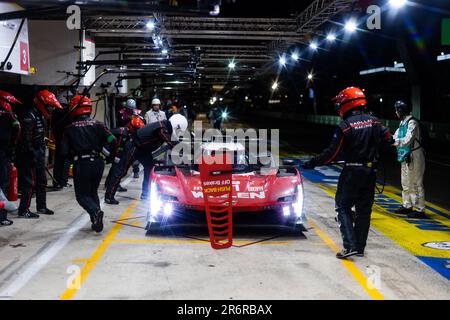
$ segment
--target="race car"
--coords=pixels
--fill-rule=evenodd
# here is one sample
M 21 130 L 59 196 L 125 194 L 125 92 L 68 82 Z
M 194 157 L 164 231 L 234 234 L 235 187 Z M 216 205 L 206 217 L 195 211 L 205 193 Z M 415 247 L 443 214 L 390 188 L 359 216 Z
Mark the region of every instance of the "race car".
M 303 208 L 303 202 L 304 196 L 302 178 L 298 169 L 292 165 L 286 165 L 275 167 L 272 155 L 268 152 L 264 156 L 270 158 L 268 165 L 256 164 L 250 164 L 250 155 L 241 142 L 227 142 L 223 143 L 209 142 L 201 146 L 203 155 L 211 154 L 218 151 L 233 152 L 234 158 L 232 176 L 233 218 L 234 223 L 259 222 L 263 224 L 275 224 L 291 227 L 297 230 L 304 231 L 306 220 Z M 149 205 L 147 216 L 147 235 L 153 230 L 173 224 L 194 223 L 206 223 L 205 204 L 202 190 L 199 167 L 195 164 L 172 165 L 169 159 L 154 166 L 151 175 Z

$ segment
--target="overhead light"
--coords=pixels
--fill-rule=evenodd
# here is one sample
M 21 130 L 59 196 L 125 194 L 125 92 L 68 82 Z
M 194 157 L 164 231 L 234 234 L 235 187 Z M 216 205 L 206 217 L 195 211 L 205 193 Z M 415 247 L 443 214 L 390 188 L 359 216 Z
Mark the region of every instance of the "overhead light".
M 284 55 L 279 58 L 279 62 L 281 66 L 285 66 L 286 64 L 286 59 Z
M 293 52 L 295 53 L 292 53 L 291 57 L 294 61 L 298 61 L 299 60 L 299 56 L 297 52 Z
M 356 31 L 357 29 L 357 24 L 355 20 L 354 19 L 350 19 L 345 23 L 345 27 L 344 27 L 346 32 L 352 33 Z
M 318 46 L 316 42 L 311 42 L 309 46 L 312 50 L 317 50 L 318 48 Z
M 332 42 L 336 40 L 336 37 L 333 33 L 329 33 L 326 38 L 328 41 Z
M 392 8 L 397 9 L 398 9 L 405 6 L 406 5 L 408 1 L 406 0 L 389 0 L 389 4 Z
M 210 14 L 208 15 L 214 16 L 218 16 L 220 13 L 220 5 L 214 5 L 214 9 L 208 13 Z
M 307 77 L 308 80 L 312 80 L 314 77 L 315 76 L 311 73 L 309 73 Z
M 237 64 L 233 61 L 230 61 L 228 65 L 228 68 L 232 70 L 235 69 L 236 65 Z
M 225 120 L 228 118 L 228 113 L 225 111 L 223 111 L 221 115 L 221 117 L 224 121 Z
M 164 50 L 163 48 L 161 52 L 163 55 L 167 55 L 168 54 L 168 50 L 164 48 Z
M 274 82 L 272 85 L 271 89 L 272 87 L 272 91 L 273 89 L 275 91 L 278 87 L 279 86 L 278 82 Z
M 147 29 L 151 31 L 155 29 L 155 25 L 154 21 L 151 20 L 147 22 L 146 27 Z

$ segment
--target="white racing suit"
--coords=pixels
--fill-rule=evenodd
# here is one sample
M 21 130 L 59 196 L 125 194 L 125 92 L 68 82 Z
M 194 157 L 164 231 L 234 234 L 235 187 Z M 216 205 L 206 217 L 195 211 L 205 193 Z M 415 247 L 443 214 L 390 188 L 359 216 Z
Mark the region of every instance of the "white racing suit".
M 400 148 L 409 147 L 411 151 L 410 156 L 410 160 L 401 162 L 401 178 L 403 207 L 409 209 L 414 207 L 417 211 L 422 212 L 425 208 L 425 194 L 423 180 L 425 169 L 425 156 L 424 149 L 420 146 L 421 136 L 419 123 L 414 119 L 411 120 L 412 116 L 408 115 L 405 119 L 400 122 L 400 127 L 396 132 L 394 136 L 395 142 L 395 147 Z M 403 134 L 401 128 L 407 125 L 407 128 Z

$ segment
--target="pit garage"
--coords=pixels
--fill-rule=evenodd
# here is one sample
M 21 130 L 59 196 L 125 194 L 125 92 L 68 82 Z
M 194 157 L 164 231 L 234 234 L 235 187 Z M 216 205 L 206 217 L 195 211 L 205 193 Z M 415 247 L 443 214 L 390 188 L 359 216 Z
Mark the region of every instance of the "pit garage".
M 450 9 L 444 1 L 400 0 L 372 1 L 340 0 L 284 1 L 178 0 L 130 1 L 28 1 L 0 2 L 0 116 L 21 128 L 14 143 L 2 139 L 3 170 L 0 205 L 5 223 L 0 229 L 0 299 L 5 300 L 178 300 L 184 314 L 193 312 L 184 300 L 381 300 L 446 300 L 450 298 L 450 152 L 450 88 Z M 424 179 L 425 199 L 408 187 L 403 170 L 409 165 L 398 156 L 408 145 L 398 143 L 413 133 L 409 155 L 424 151 L 424 173 L 410 171 Z M 364 208 L 371 212 L 366 248 L 343 247 L 344 214 L 359 245 Z M 361 202 L 364 173 L 348 182 L 348 170 L 367 170 L 377 175 L 367 193 L 374 198 L 373 205 Z M 353 142 L 361 153 L 371 148 L 377 151 L 362 162 L 347 160 Z M 359 133 L 375 127 L 388 131 L 380 138 L 356 142 Z M 347 87 L 361 95 L 347 100 L 331 100 Z M 81 148 L 85 145 L 106 147 L 106 154 Z M 33 151 L 42 138 L 42 153 L 23 151 L 29 142 Z M 2 122 L 2 137 L 13 135 L 8 122 Z M 353 200 L 342 210 L 343 187 Z M 340 144 L 329 147 L 326 160 L 322 151 L 342 133 Z M 85 202 L 93 191 L 98 206 Z M 352 116 L 364 117 L 353 125 Z M 412 204 L 405 197 L 405 192 L 411 192 Z M 207 162 L 224 158 L 226 163 Z M 42 191 L 47 199 L 43 208 Z M 343 260 L 335 257 L 344 251 Z

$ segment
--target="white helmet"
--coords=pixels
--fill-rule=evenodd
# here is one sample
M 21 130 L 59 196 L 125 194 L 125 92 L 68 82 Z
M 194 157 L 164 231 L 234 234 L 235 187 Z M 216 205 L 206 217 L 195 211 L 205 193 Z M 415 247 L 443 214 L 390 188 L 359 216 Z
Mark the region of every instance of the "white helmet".
M 172 140 L 178 140 L 188 128 L 188 123 L 187 118 L 180 114 L 175 114 L 169 118 L 169 122 L 171 123 L 173 131 L 172 136 Z
M 161 105 L 161 101 L 157 98 L 154 98 L 151 103 L 151 105 Z
M 130 100 L 129 98 L 126 102 L 126 107 L 130 109 L 136 109 L 136 102 L 135 100 L 130 98 Z

